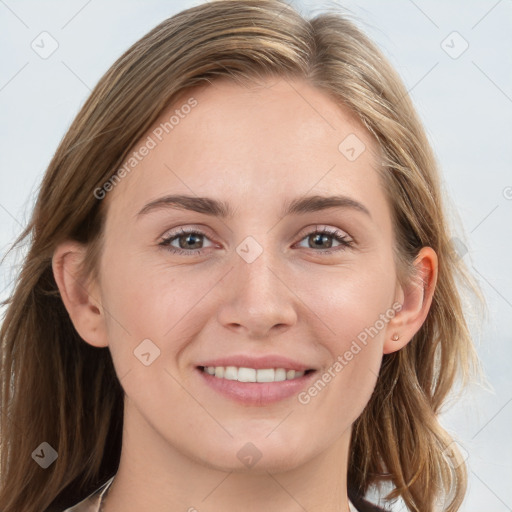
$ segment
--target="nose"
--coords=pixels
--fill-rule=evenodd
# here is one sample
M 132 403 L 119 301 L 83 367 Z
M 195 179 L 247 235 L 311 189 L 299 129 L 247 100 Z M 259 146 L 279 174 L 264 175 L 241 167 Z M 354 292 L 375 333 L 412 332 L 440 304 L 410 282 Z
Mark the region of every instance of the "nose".
M 264 250 L 255 260 L 249 263 L 236 253 L 234 267 L 223 281 L 224 290 L 222 294 L 221 305 L 218 310 L 217 319 L 223 326 L 246 338 L 259 339 L 267 338 L 274 333 L 281 332 L 295 324 L 297 320 L 297 296 L 294 292 L 292 283 L 288 283 L 283 271 L 283 263 L 272 257 L 269 250 Z

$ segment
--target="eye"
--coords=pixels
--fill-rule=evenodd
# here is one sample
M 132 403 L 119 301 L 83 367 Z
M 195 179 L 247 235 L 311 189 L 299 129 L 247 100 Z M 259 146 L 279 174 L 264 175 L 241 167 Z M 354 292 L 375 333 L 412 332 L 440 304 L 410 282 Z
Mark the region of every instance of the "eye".
M 200 255 L 203 251 L 197 246 L 202 245 L 201 239 L 208 239 L 205 234 L 197 230 L 192 229 L 188 230 L 181 228 L 179 232 L 170 235 L 162 240 L 159 245 L 167 248 L 171 252 L 176 254 L 191 255 Z M 172 244 L 178 242 L 178 247 Z
M 316 248 L 323 249 L 320 251 L 314 251 L 322 254 L 331 254 L 337 251 L 352 247 L 354 242 L 347 234 L 340 230 L 324 228 L 320 229 L 317 227 L 315 230 L 306 235 L 302 240 L 307 240 L 308 248 Z M 340 245 L 333 249 L 333 241 L 332 239 Z

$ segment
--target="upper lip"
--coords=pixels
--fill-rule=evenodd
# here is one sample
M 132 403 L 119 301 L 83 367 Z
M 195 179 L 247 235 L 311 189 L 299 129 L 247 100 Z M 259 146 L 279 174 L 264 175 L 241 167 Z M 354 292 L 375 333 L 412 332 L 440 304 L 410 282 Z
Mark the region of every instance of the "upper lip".
M 287 370 L 306 371 L 304 370 L 315 369 L 310 366 L 281 355 L 274 355 L 271 354 L 263 356 L 239 355 L 226 356 L 221 358 L 207 360 L 198 364 L 198 366 L 207 367 L 225 367 L 230 366 L 241 367 L 245 367 L 257 369 L 272 368 L 283 368 Z

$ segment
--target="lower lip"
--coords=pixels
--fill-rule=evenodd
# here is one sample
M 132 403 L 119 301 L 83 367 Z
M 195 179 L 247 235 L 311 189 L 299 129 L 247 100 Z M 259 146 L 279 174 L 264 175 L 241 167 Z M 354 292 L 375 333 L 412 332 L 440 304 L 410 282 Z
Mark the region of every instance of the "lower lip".
M 299 393 L 311 380 L 316 372 L 314 371 L 295 379 L 275 382 L 264 383 L 242 382 L 220 378 L 211 375 L 198 368 L 196 368 L 204 380 L 205 383 L 221 394 L 237 402 L 247 405 L 265 406 L 283 400 Z

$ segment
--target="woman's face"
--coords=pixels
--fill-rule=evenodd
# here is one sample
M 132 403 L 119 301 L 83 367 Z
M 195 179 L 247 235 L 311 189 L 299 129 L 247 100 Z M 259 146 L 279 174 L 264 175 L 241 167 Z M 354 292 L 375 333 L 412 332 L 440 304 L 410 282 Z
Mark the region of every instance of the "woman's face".
M 248 88 L 223 80 L 188 92 L 163 116 L 132 151 L 138 151 L 137 164 L 104 197 L 108 204 L 104 248 L 100 265 L 100 297 L 105 312 L 109 346 L 125 394 L 125 426 L 133 443 L 158 443 L 166 457 L 170 449 L 209 466 L 223 469 L 251 467 L 280 470 L 297 466 L 335 446 L 348 446 L 351 424 L 361 414 L 376 384 L 385 340 L 393 336 L 390 323 L 403 296 L 397 280 L 393 256 L 391 212 L 378 176 L 379 154 L 375 143 L 361 124 L 326 95 L 304 82 L 279 80 Z M 252 383 L 221 378 L 223 366 L 245 367 L 250 370 L 228 369 L 227 376 L 250 380 L 292 377 L 292 372 L 255 371 L 274 368 L 312 370 L 296 380 Z M 201 366 L 217 366 L 217 376 L 207 375 Z M 181 205 L 165 197 L 186 196 Z M 338 196 L 337 201 L 316 201 L 329 196 Z

